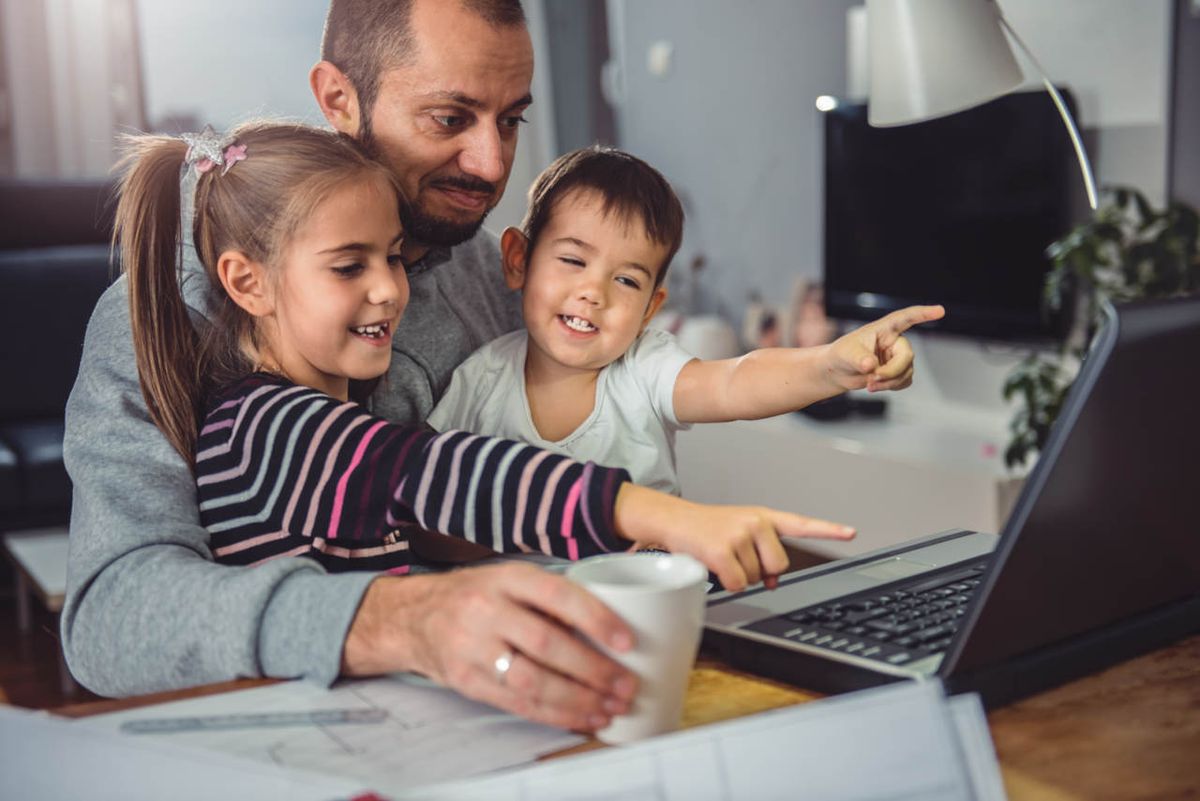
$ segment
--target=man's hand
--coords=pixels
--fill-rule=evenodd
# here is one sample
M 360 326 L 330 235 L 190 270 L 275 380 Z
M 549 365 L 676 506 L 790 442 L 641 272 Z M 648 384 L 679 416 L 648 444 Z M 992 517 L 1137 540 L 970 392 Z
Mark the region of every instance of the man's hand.
M 626 624 L 595 597 L 563 578 L 529 565 L 513 564 L 460 570 L 449 574 L 379 578 L 370 585 L 348 634 L 343 655 L 343 672 L 347 675 L 370 675 L 399 670 L 416 671 L 467 696 L 535 721 L 570 729 L 593 731 L 608 725 L 613 715 L 626 712 L 638 686 L 634 675 L 575 635 L 575 631 L 614 650 L 623 652 L 633 646 L 633 634 Z M 505 674 L 497 675 L 496 660 L 510 651 L 516 656 Z
M 787 569 L 790 562 L 779 537 L 803 537 L 847 540 L 856 535 L 853 528 L 832 522 L 762 507 L 708 505 L 691 502 L 627 482 L 620 488 L 615 514 L 618 530 L 622 536 L 661 544 L 669 551 L 690 554 L 715 573 L 725 589 L 736 591 L 762 580 L 772 588 L 777 577 Z
M 911 385 L 913 376 L 913 354 L 911 346 L 902 334 L 915 325 L 940 319 L 945 315 L 944 307 L 940 306 L 914 306 L 899 310 L 852 331 L 830 344 L 826 366 L 826 377 L 842 390 L 865 389 L 872 392 L 903 389 Z

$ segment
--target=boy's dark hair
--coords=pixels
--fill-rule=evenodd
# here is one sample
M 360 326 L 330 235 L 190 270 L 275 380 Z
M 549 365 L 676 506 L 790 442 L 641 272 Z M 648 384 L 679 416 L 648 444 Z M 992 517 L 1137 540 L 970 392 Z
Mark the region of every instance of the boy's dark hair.
M 346 75 L 357 93 L 362 122 L 359 136 L 365 139 L 370 139 L 372 114 L 379 89 L 381 76 L 386 70 L 402 66 L 410 60 L 414 43 L 410 22 L 414 0 L 331 0 L 326 17 L 321 48 L 321 58 L 335 65 Z M 505 27 L 525 24 L 525 17 L 520 0 L 457 0 L 462 7 L 474 13 L 495 27 Z
M 682 206 L 670 184 L 659 172 L 642 160 L 618 149 L 597 145 L 568 153 L 558 158 L 540 174 L 529 191 L 528 208 L 521 226 L 531 253 L 542 230 L 548 222 L 557 202 L 573 190 L 591 190 L 602 196 L 604 214 L 615 214 L 624 221 L 640 220 L 651 241 L 669 248 L 655 278 L 655 287 L 661 285 L 671 262 L 681 245 L 684 217 Z

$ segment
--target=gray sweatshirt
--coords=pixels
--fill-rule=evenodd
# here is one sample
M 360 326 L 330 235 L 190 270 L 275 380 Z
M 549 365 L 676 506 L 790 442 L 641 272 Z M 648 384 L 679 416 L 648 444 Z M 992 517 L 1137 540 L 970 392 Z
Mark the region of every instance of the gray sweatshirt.
M 79 374 L 67 405 L 64 459 L 74 487 L 66 602 L 61 617 L 62 642 L 71 673 L 85 686 L 102 695 L 125 696 L 250 676 L 303 677 L 328 684 L 338 676 L 345 635 L 373 573 L 326 574 L 314 561 L 300 558 L 278 559 L 253 568 L 221 566 L 212 562 L 207 531 L 200 526 L 193 475 L 150 419 L 139 386 L 130 329 L 126 283 L 122 277 L 102 296 L 89 322 Z M 480 345 L 521 325 L 519 297 L 504 286 L 496 237 L 484 231 L 449 251 L 435 250 L 409 269 L 411 300 L 394 337 L 392 366 L 372 401 L 375 412 L 399 421 L 423 421 L 445 388 L 455 367 Z M 206 316 L 207 280 L 195 265 L 187 267 L 183 279 L 184 295 L 195 314 Z

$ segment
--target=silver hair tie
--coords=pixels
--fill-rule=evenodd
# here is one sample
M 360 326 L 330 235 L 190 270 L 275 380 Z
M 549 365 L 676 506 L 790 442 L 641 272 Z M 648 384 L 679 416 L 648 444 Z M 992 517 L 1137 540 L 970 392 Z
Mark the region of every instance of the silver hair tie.
M 236 144 L 234 137 L 220 136 L 209 124 L 199 133 L 184 133 L 180 138 L 189 145 L 184 162 L 192 165 L 197 175 L 206 173 L 216 166 L 222 165 L 221 175 L 225 175 L 236 163 L 246 159 L 247 146 Z

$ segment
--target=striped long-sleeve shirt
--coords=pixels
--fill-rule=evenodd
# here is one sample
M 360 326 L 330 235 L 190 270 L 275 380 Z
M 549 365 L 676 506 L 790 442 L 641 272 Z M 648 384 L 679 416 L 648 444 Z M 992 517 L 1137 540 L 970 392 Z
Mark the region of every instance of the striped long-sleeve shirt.
M 453 431 L 438 434 L 426 428 L 395 424 L 370 414 L 361 406 L 264 374 L 254 374 L 217 394 L 210 405 L 197 442 L 196 473 L 201 519 L 211 534 L 210 546 L 218 562 L 248 565 L 283 556 L 311 556 L 331 570 L 364 569 L 405 573 L 411 561 L 406 531 L 417 527 L 461 537 L 500 551 L 536 550 L 570 559 L 622 549 L 614 533 L 613 512 L 619 484 L 629 479 L 626 471 L 582 463 L 520 443 Z

